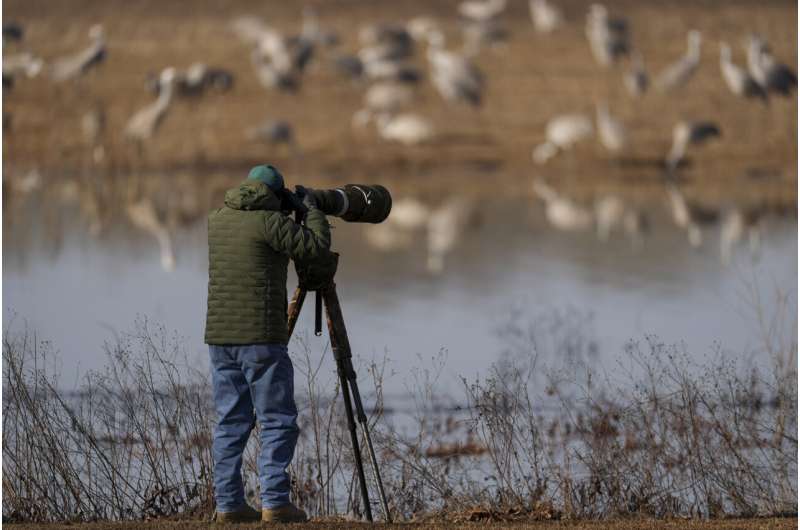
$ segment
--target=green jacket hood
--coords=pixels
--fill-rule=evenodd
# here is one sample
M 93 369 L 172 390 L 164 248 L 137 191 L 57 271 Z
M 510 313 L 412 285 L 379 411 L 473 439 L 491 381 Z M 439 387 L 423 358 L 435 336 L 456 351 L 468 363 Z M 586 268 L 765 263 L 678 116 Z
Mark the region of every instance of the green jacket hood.
M 230 208 L 236 210 L 280 210 L 281 200 L 262 182 L 251 180 L 246 180 L 237 187 L 228 190 L 225 195 L 225 205 Z

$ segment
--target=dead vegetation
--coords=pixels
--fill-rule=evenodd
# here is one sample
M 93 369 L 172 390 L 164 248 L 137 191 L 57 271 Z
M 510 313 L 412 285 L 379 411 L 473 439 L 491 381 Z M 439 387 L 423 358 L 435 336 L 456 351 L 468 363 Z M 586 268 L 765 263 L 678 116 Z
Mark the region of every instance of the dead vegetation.
M 797 424 L 796 330 L 789 328 L 788 342 L 766 341 L 762 358 L 774 360 L 770 366 L 744 367 L 720 350 L 700 364 L 679 346 L 666 345 L 651 337 L 640 344 L 631 343 L 615 367 L 593 368 L 593 340 L 574 331 L 586 323 L 567 312 L 539 318 L 512 317 L 502 331 L 510 347 L 483 377 L 463 382 L 463 398 L 439 395 L 440 379 L 446 368 L 445 355 L 418 364 L 411 387 L 411 412 L 404 416 L 386 416 L 383 406 L 384 362 L 359 367 L 367 403 L 375 405 L 370 417 L 391 509 L 397 521 L 499 522 L 636 518 L 659 519 L 753 517 L 797 513 Z M 178 338 L 142 319 L 131 332 L 109 347 L 106 369 L 88 374 L 74 393 L 57 389 L 57 366 L 64 360 L 31 332 L 5 332 L 3 347 L 3 519 L 10 522 L 75 522 L 208 517 L 212 511 L 210 431 L 213 422 L 207 375 L 186 360 Z M 292 469 L 294 498 L 316 518 L 351 520 L 362 512 L 337 388 L 326 363 L 301 340 L 294 352 L 302 432 Z M 244 464 L 247 495 L 258 504 L 254 436 Z

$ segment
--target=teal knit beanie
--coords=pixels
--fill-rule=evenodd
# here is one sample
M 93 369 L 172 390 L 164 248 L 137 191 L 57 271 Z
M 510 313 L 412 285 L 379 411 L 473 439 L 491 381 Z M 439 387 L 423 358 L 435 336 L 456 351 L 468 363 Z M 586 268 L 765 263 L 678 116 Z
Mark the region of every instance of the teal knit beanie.
M 248 180 L 256 180 L 265 183 L 272 191 L 277 192 L 284 188 L 284 180 L 282 175 L 278 169 L 271 165 L 260 165 L 252 168 L 248 176 Z

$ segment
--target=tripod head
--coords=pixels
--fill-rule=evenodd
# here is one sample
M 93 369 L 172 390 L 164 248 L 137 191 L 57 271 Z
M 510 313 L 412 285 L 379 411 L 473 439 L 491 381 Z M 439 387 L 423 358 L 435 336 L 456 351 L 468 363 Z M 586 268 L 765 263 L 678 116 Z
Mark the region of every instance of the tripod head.
M 312 261 L 295 262 L 295 269 L 297 274 L 300 287 L 308 291 L 318 291 L 332 283 L 338 267 L 339 254 L 331 251 L 326 251 L 325 254 Z
M 309 291 L 315 291 L 315 324 L 314 331 L 316 336 L 322 336 L 322 298 L 320 291 L 328 288 L 334 285 L 333 280 L 338 267 L 338 263 L 339 253 L 327 251 L 325 254 L 312 261 L 302 262 L 295 262 L 295 268 L 298 278 L 299 284 L 298 288 L 304 292 Z

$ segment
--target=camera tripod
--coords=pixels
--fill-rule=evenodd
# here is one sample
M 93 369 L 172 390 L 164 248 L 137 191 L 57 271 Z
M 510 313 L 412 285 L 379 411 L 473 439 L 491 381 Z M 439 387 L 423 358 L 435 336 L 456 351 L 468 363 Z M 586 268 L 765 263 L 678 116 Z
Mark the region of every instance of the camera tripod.
M 384 515 L 387 522 L 391 523 L 391 518 L 374 450 L 370 436 L 368 423 L 358 388 L 355 371 L 352 364 L 352 354 L 335 285 L 332 281 L 324 287 L 315 291 L 315 335 L 320 336 L 322 332 L 321 327 L 322 306 L 324 302 L 330 340 L 340 382 L 348 425 L 366 518 L 372 523 L 373 519 L 356 429 L 353 411 L 353 403 L 368 452 Z M 304 286 L 297 286 L 288 309 L 288 335 L 291 337 L 308 291 Z

